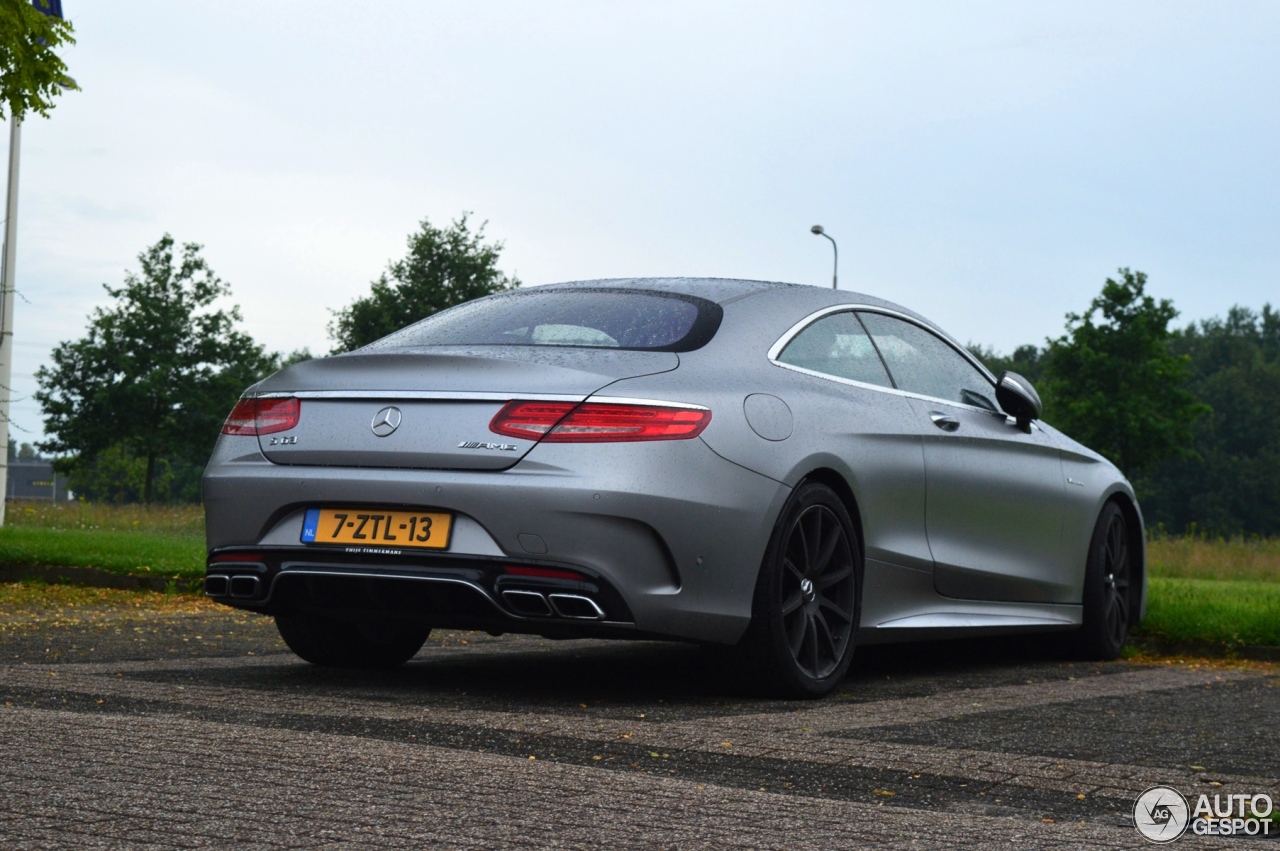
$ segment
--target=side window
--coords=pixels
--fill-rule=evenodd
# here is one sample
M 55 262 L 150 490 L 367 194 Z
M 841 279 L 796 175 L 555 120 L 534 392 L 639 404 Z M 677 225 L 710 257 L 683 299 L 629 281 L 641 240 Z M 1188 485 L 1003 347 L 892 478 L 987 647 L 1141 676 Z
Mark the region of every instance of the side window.
M 812 323 L 791 340 L 779 356 L 777 361 L 832 376 L 887 387 L 892 385 L 883 363 L 854 312 L 847 311 L 828 315 Z
M 932 333 L 914 324 L 881 314 L 866 312 L 859 314 L 891 373 L 898 388 L 905 391 L 995 411 L 999 410 L 993 399 L 994 391 L 989 379 L 947 343 Z

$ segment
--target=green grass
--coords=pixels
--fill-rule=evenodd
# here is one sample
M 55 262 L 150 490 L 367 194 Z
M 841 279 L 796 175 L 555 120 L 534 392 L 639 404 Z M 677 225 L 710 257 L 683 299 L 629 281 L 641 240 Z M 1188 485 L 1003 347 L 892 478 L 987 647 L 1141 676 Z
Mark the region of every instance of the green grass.
M 1261 581 L 1152 577 L 1149 584 L 1147 616 L 1138 633 L 1175 641 L 1203 641 L 1236 645 L 1280 645 L 1280 583 Z
M 198 505 L 164 506 L 111 505 L 75 502 L 63 503 L 8 501 L 4 528 L 0 528 L 0 564 L 91 567 L 122 574 L 199 578 L 203 576 L 205 553 L 203 509 Z
M 1147 616 L 1136 633 L 1174 641 L 1201 641 L 1233 645 L 1280 645 L 1280 539 L 1248 538 L 1210 538 L 1198 535 L 1174 537 L 1154 532 L 1148 542 L 1149 591 Z
M 91 567 L 122 574 L 199 578 L 203 576 L 206 551 L 203 537 L 79 529 L 57 529 L 8 526 L 0 530 L 0 564 Z

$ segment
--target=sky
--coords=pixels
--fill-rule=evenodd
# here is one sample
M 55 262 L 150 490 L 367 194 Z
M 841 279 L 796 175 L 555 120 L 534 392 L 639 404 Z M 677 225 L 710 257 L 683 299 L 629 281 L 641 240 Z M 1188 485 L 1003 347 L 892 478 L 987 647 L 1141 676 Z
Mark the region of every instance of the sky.
M 79 44 L 62 52 L 81 90 L 66 93 L 47 119 L 32 116 L 23 126 L 17 248 L 13 436 L 18 443 L 41 437 L 34 374 L 55 344 L 82 336 L 88 313 L 163 234 L 198 244 L 242 311 L 245 330 L 273 350 L 327 352 L 329 313 L 363 294 L 424 218 L 443 225 L 467 210 L 505 245 L 499 265 L 527 285 L 591 278 L 671 275 L 737 277 L 830 286 L 832 245 L 808 231 L 818 222 L 840 243 L 840 287 L 888 298 L 924 313 L 960 339 L 1007 350 L 1063 333 L 1065 313 L 1083 310 L 1119 266 L 1146 271 L 1151 294 L 1175 301 L 1181 323 L 1280 300 L 1280 4 L 1240 2 L 660 2 L 333 2 L 329 0 L 181 3 L 63 0 Z

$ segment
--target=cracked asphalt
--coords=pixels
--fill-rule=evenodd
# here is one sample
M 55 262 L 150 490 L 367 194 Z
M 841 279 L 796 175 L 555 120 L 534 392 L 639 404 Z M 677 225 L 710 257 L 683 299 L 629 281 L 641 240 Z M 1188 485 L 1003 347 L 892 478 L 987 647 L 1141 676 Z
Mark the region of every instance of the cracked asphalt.
M 1134 797 L 1150 785 L 1170 784 L 1187 795 L 1267 792 L 1280 801 L 1280 677 L 1273 666 L 1143 660 L 1101 664 L 1063 663 L 1037 641 L 974 641 L 863 649 L 839 693 L 821 702 L 780 702 L 753 697 L 734 677 L 722 654 L 684 645 L 435 633 L 413 661 L 396 671 L 369 673 L 318 669 L 289 655 L 268 619 L 196 603 L 121 593 L 51 610 L 29 603 L 0 614 L 0 848 L 387 847 L 494 848 L 841 848 L 862 847 L 1145 848 L 1130 819 Z M 1187 837 L 1176 845 L 1227 847 L 1246 840 Z

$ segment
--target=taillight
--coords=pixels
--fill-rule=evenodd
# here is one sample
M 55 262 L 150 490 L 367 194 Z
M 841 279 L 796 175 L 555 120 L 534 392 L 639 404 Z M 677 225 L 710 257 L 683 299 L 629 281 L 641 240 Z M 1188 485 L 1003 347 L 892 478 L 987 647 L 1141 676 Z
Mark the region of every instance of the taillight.
M 297 426 L 300 418 L 300 400 L 296 398 L 250 398 L 239 400 L 225 422 L 222 430 L 222 434 L 251 436 L 269 434 L 288 430 Z
M 570 412 L 576 407 L 576 403 L 513 401 L 507 404 L 495 415 L 490 424 L 490 430 L 501 435 L 535 440 L 540 440 Z
M 711 411 L 699 408 L 622 403 L 602 403 L 592 402 L 580 404 L 552 402 L 511 401 L 490 422 L 490 430 L 501 435 L 546 442 L 614 442 L 689 439 L 701 433 L 711 421 Z

